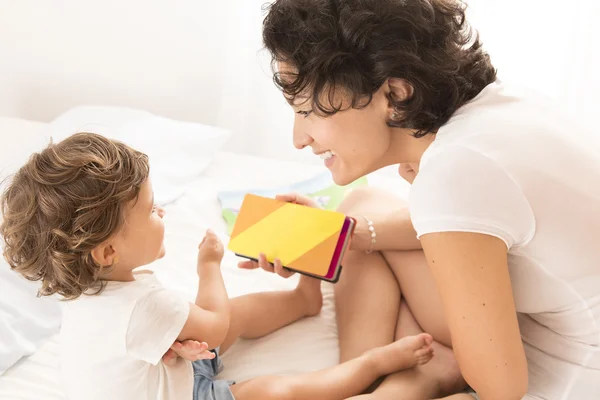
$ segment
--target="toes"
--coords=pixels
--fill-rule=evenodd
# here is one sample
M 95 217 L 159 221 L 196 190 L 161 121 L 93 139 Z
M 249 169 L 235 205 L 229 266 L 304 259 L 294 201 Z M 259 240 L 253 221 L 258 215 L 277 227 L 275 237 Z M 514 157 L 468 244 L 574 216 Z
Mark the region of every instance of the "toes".
M 434 358 L 434 353 L 432 352 L 430 353 L 423 359 L 422 364 L 422 365 L 427 363 L 432 360 L 433 356 Z
M 400 340 L 406 348 L 415 351 L 425 348 L 430 347 L 433 342 L 432 336 L 426 333 L 423 333 L 418 335 L 406 337 Z
M 418 347 L 426 347 L 431 346 L 432 342 L 433 344 L 433 339 L 431 335 L 426 333 L 422 333 L 417 336 L 418 342 L 421 345 Z
M 431 349 L 432 348 L 422 348 L 415 351 L 415 356 L 417 357 L 421 357 L 425 356 L 430 353 Z
M 414 355 L 418 358 L 425 357 L 429 356 L 433 354 L 433 348 L 429 347 L 428 347 L 417 350 Z
M 433 348 L 429 347 L 430 348 L 422 349 L 418 350 L 415 354 L 417 358 L 417 362 L 420 366 L 427 363 L 433 358 L 434 354 Z
M 426 342 L 428 345 L 432 345 L 434 341 L 432 336 L 428 334 L 424 334 L 427 335 L 426 338 Z

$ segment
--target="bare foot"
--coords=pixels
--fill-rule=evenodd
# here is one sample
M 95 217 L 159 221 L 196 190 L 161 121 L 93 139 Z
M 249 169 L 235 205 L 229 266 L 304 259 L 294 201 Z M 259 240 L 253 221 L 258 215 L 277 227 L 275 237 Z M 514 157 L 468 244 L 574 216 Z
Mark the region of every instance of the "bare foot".
M 428 363 L 433 357 L 432 337 L 429 334 L 423 333 L 418 335 L 405 337 L 391 344 L 371 350 L 364 355 L 371 358 L 376 368 L 382 376 Z
M 299 280 L 299 283 L 295 291 L 299 296 L 300 300 L 306 307 L 305 317 L 315 316 L 319 314 L 322 308 L 323 300 L 321 289 L 321 281 L 317 279 L 302 275 Z

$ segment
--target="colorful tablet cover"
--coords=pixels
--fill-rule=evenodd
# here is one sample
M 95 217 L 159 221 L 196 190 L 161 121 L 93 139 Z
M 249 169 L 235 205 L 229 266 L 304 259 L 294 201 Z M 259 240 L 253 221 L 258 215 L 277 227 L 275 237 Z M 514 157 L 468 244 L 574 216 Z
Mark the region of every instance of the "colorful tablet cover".
M 327 276 L 331 261 L 335 253 L 339 238 L 345 222 L 345 215 L 338 212 L 313 208 L 249 194 L 245 197 L 231 235 L 228 248 L 239 255 L 250 258 L 257 259 L 260 253 L 265 253 L 269 262 L 273 262 L 278 257 L 281 261 L 283 266 L 310 274 L 323 277 Z

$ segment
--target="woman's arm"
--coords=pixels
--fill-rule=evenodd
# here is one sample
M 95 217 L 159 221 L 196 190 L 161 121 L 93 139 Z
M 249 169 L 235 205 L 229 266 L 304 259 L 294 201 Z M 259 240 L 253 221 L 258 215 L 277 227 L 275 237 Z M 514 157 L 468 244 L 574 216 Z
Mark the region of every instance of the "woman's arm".
M 421 241 L 427 259 L 441 294 L 445 312 L 451 333 L 453 347 L 461 370 L 466 380 L 479 395 L 482 400 L 519 400 L 526 394 L 528 383 L 527 363 L 518 325 L 507 262 L 507 252 L 505 242 L 495 237 L 476 233 L 446 232 L 422 235 Z
M 365 251 L 371 248 L 371 233 L 365 217 L 372 221 L 375 228 L 376 235 L 376 242 L 371 249 L 377 251 L 383 251 L 418 250 L 422 248 L 421 243 L 417 238 L 417 234 L 411 222 L 408 205 L 398 211 L 377 214 L 373 213 L 369 213 L 362 215 L 354 216 L 357 220 L 357 224 L 353 241 L 351 246 L 353 250 Z M 402 163 L 399 167 L 399 176 L 412 185 L 420 166 L 416 163 Z
M 365 217 L 372 221 L 376 235 L 376 241 L 372 248 L 374 251 L 384 251 L 417 250 L 422 248 L 421 243 L 417 238 L 417 234 L 411 222 L 408 206 L 401 209 L 386 213 L 366 213 L 359 215 L 350 215 L 356 219 L 357 223 L 351 246 L 352 250 L 366 251 L 370 249 L 372 236 L 367 222 Z

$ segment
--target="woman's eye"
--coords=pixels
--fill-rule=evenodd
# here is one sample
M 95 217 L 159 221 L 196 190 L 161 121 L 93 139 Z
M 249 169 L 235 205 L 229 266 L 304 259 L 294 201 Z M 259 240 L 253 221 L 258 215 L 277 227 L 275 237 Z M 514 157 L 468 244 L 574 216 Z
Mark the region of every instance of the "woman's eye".
M 297 114 L 301 115 L 305 117 L 307 117 L 312 113 L 312 109 L 311 111 L 297 111 Z

